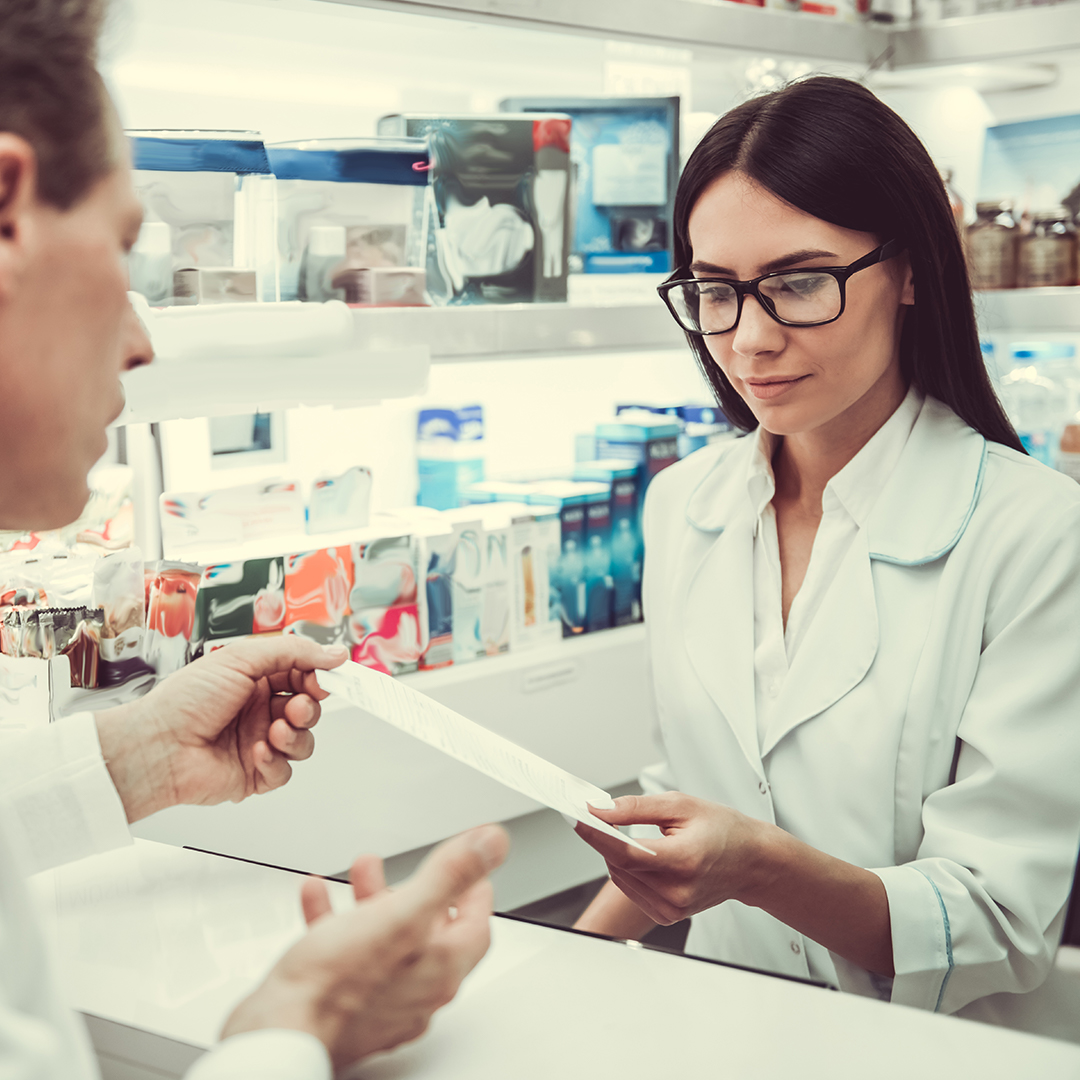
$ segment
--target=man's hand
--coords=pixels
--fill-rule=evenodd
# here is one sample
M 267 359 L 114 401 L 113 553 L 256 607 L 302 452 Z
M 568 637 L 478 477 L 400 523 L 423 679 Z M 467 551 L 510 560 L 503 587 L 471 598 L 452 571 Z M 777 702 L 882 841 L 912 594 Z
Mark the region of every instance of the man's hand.
M 324 882 L 311 878 L 302 889 L 302 905 L 310 930 L 273 968 L 264 983 L 239 1005 L 224 1026 L 222 1037 L 265 1028 L 289 1028 L 313 1033 L 327 1047 L 336 1070 L 371 1054 L 411 1040 L 424 1033 L 433 1013 L 452 999 L 460 984 L 488 949 L 492 891 L 484 876 L 502 862 L 509 846 L 506 832 L 495 826 L 485 826 L 454 838 L 432 852 L 409 882 L 392 892 L 386 889 L 380 859 L 364 856 L 353 865 L 351 876 L 357 907 L 341 914 L 332 914 Z
M 294 635 L 243 641 L 216 651 L 179 670 L 138 701 L 96 714 L 96 720 L 104 758 L 131 823 L 170 805 L 233 802 L 282 786 L 291 776 L 290 761 L 310 758 L 315 745 L 311 730 L 320 717 L 319 701 L 328 696 L 318 685 L 313 671 L 336 667 L 348 657 L 345 647 L 326 648 Z

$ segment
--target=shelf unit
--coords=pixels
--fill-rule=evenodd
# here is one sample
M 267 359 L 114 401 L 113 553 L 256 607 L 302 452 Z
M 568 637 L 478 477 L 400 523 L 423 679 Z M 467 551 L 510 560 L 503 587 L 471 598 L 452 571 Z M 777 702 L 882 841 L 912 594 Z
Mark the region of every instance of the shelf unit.
M 1039 288 L 976 292 L 975 302 L 981 332 L 991 333 L 1013 330 L 1039 332 L 1080 332 L 1080 286 L 1063 288 Z

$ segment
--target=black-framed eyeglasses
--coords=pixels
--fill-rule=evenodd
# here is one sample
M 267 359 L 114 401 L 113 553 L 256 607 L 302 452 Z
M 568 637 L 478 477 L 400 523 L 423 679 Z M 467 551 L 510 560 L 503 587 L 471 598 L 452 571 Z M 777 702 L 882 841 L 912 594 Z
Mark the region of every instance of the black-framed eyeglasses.
M 765 311 L 776 321 L 784 325 L 805 327 L 825 325 L 838 319 L 843 313 L 846 303 L 846 282 L 855 273 L 901 254 L 905 247 L 893 239 L 848 266 L 785 270 L 772 272 L 748 281 L 740 281 L 723 278 L 675 276 L 658 287 L 658 291 L 677 322 L 687 332 L 703 336 L 727 333 L 737 327 L 746 295 L 753 295 Z M 675 275 L 688 273 L 680 269 Z

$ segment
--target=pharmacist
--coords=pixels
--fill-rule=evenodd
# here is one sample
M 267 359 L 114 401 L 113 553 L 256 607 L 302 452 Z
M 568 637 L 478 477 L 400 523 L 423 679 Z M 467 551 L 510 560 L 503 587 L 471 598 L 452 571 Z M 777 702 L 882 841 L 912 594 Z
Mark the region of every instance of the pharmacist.
M 692 915 L 687 951 L 772 971 L 819 978 L 848 990 L 930 1010 L 988 1016 L 994 994 L 1028 992 L 1046 978 L 1060 937 L 1080 833 L 1080 485 L 1025 456 L 983 370 L 961 248 L 941 181 L 926 151 L 903 122 L 858 83 L 816 77 L 746 103 L 722 117 L 695 150 L 682 177 L 676 202 L 676 275 L 661 289 L 730 417 L 750 435 L 694 454 L 653 481 L 645 514 L 645 614 L 665 763 L 645 772 L 643 796 L 620 799 L 605 821 L 658 825 L 650 856 L 578 827 L 608 861 L 610 880 L 579 922 L 581 928 L 632 937 Z
M 115 117 L 93 60 L 104 4 L 98 0 L 5 0 L 0 6 L 0 395 L 5 411 L 0 468 L 0 529 L 58 528 L 77 517 L 87 500 L 87 472 L 106 447 L 105 430 L 123 405 L 118 373 L 151 359 L 150 347 L 127 302 L 124 256 L 137 236 L 141 218 Z M 292 761 L 310 756 L 319 708 L 314 669 L 334 667 L 345 657 L 294 636 L 233 646 L 188 666 L 137 703 L 71 718 L 5 741 L 0 766 L 0 1076 L 42 1080 L 90 1080 L 98 1075 L 85 1031 L 58 991 L 26 892 L 22 874 L 131 842 L 127 823 L 176 802 L 214 803 L 268 790 L 288 781 Z M 304 885 L 304 909 L 312 927 L 226 1022 L 226 1041 L 192 1068 L 199 1080 L 288 1077 L 292 1080 L 329 1080 L 332 1069 L 416 1036 L 487 948 L 491 890 L 483 877 L 506 853 L 505 833 L 490 827 L 456 838 L 439 849 L 408 885 L 392 894 L 385 890 L 380 861 L 361 858 L 354 867 L 354 891 L 365 901 L 343 916 L 331 915 L 325 885 L 312 881 Z

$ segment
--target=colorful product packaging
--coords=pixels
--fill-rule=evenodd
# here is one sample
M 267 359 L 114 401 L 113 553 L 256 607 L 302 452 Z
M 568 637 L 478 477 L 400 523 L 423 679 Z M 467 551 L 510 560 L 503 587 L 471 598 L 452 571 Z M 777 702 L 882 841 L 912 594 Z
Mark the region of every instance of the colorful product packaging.
M 568 114 L 572 119 L 570 151 L 574 172 L 573 232 L 570 271 L 590 273 L 670 273 L 673 268 L 673 211 L 679 164 L 679 98 L 595 98 L 545 97 L 507 99 L 501 107 L 511 112 L 551 112 Z
M 308 552 L 286 555 L 284 561 L 285 629 L 323 644 L 337 644 L 343 642 L 349 630 L 347 617 L 350 613 L 350 597 L 354 584 L 353 557 L 349 547 L 342 545 Z
M 549 593 L 552 619 L 561 622 L 564 638 L 584 633 L 586 626 L 587 594 L 585 558 L 586 536 L 586 509 L 590 493 L 583 485 L 568 481 L 550 481 L 534 484 L 528 498 L 529 505 L 550 507 L 559 516 L 559 537 L 553 553 L 549 548 Z
M 365 528 L 369 522 L 372 475 L 370 468 L 355 466 L 338 475 L 318 477 L 313 483 L 306 514 L 306 527 L 309 534 Z
M 590 632 L 610 628 L 613 624 L 614 581 L 612 574 L 612 486 L 608 483 L 586 483 L 595 490 L 587 493 L 585 543 L 585 631 Z
M 428 192 L 427 285 L 432 302 L 439 305 L 566 301 L 571 214 L 570 118 L 564 114 L 505 114 L 448 116 L 432 115 L 391 115 L 379 120 L 378 134 L 427 138 L 432 150 L 432 185 Z
M 484 479 L 484 435 L 482 406 L 469 405 L 461 407 L 421 409 L 418 415 L 417 431 L 418 505 L 440 510 L 456 509 L 464 500 L 464 491 Z
M 179 669 L 191 660 L 195 623 L 196 601 L 202 570 L 197 565 L 172 562 L 159 562 L 145 567 L 146 595 L 146 631 L 144 657 L 161 678 Z
M 145 628 L 145 579 L 141 551 L 137 548 L 130 548 L 99 559 L 95 568 L 93 588 L 93 606 L 103 610 L 103 622 L 100 634 L 100 660 L 96 682 L 101 686 L 116 686 L 152 671 L 143 658 Z
M 639 505 L 638 490 L 640 468 L 634 461 L 611 459 L 575 464 L 574 479 L 603 482 L 610 485 L 610 545 L 612 590 L 612 624 L 617 627 L 641 620 L 640 594 L 642 570 L 642 555 L 638 509 Z
M 284 588 L 285 579 L 284 562 L 281 556 L 207 565 L 203 570 L 195 600 L 195 615 L 191 655 L 197 656 L 254 634 L 279 632 L 284 628 L 286 612 Z
M 678 461 L 678 438 L 681 426 L 678 418 L 669 418 L 646 412 L 623 412 L 617 421 L 599 424 L 596 428 L 597 458 L 631 460 L 640 465 L 641 471 L 638 495 L 640 512 L 649 483 L 660 471 Z
M 354 584 L 349 597 L 349 638 L 352 660 L 386 674 L 397 675 L 415 671 L 426 644 L 419 611 L 417 583 L 417 545 L 410 535 L 381 537 L 352 544 Z
M 449 666 L 454 662 L 453 575 L 456 538 L 450 523 L 419 519 L 415 531 L 418 543 L 418 563 L 422 585 L 419 593 L 421 621 L 426 628 L 426 645 L 417 665 L 422 670 Z

